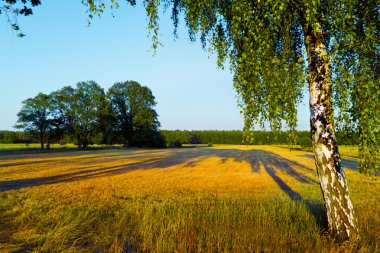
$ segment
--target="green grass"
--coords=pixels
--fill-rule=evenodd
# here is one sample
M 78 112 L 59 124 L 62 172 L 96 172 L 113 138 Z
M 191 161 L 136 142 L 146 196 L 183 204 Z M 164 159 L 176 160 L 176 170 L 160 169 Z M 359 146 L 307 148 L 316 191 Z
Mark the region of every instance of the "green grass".
M 6 144 L 0 143 L 0 150 L 5 150 L 22 149 L 36 149 L 40 148 L 40 144 L 38 143 L 31 143 L 26 144 L 22 143 L 10 144 Z
M 341 155 L 345 157 L 349 157 L 358 158 L 359 154 L 358 155 L 359 149 L 359 147 L 358 146 L 340 145 L 339 146 L 339 151 Z M 297 145 L 292 147 L 296 150 L 301 150 L 307 152 L 312 152 L 312 148 L 301 148 L 301 146 Z M 287 145 L 276 145 L 276 146 L 285 148 L 289 148 L 289 146 Z
M 0 252 L 213 252 L 380 252 L 380 182 L 374 178 L 368 178 L 351 169 L 346 170 L 347 176 L 361 235 L 360 240 L 343 243 L 335 242 L 326 231 L 322 198 L 313 167 L 313 160 L 307 157 L 305 152 L 270 146 L 217 146 L 210 148 L 147 150 L 96 150 L 81 152 L 22 154 L 0 156 Z M 298 194 L 300 201 L 291 197 L 293 193 Z M 305 182 L 299 178 L 305 178 L 311 181 Z
M 347 156 L 356 158 L 360 155 L 358 153 L 359 151 L 359 147 L 357 146 L 348 146 L 342 145 L 340 146 L 339 147 L 339 152 L 340 152 L 342 156 Z

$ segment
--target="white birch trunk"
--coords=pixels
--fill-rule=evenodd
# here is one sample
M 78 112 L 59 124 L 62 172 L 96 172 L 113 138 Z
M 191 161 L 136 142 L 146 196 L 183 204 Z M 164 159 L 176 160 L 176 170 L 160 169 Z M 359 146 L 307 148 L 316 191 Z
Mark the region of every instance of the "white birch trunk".
M 306 37 L 306 43 L 308 54 L 310 83 L 309 84 L 310 106 L 310 120 L 315 161 L 316 167 L 320 182 L 321 189 L 323 194 L 327 216 L 329 231 L 334 235 L 343 240 L 350 238 L 357 234 L 353 208 L 350 198 L 346 178 L 343 169 L 336 139 L 334 128 L 332 100 L 332 90 L 330 80 L 330 66 L 329 59 L 322 35 L 314 33 L 310 34 Z

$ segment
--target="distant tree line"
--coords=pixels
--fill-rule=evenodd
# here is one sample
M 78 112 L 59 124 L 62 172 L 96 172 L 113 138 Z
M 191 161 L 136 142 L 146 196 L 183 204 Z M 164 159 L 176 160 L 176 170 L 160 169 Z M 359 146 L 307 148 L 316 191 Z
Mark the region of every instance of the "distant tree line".
M 34 143 L 39 142 L 38 138 L 36 138 L 36 136 L 32 134 L 27 132 L 15 131 L 2 130 L 1 132 L 0 130 L 0 143 L 4 144 L 19 143 Z
M 211 143 L 216 144 L 235 144 L 237 145 L 244 144 L 244 135 L 243 131 L 237 130 L 190 130 L 192 131 L 184 130 L 161 130 L 160 138 L 163 138 L 170 147 L 177 141 L 183 144 L 207 144 Z M 260 145 L 283 144 L 289 144 L 288 133 L 286 132 L 273 133 L 272 131 L 255 131 L 250 135 L 253 136 L 253 140 L 250 144 Z M 0 131 L 0 143 L 35 143 L 40 141 L 35 134 L 28 132 L 2 130 L 4 131 Z M 310 145 L 310 132 L 306 131 L 297 131 L 297 144 L 304 146 Z M 339 132 L 338 137 L 338 141 L 343 145 L 358 145 L 357 138 L 348 138 Z M 77 143 L 74 137 L 68 134 L 64 134 L 57 143 L 61 144 L 72 143 L 78 144 Z M 97 137 L 91 139 L 91 143 L 100 144 L 114 144 L 118 142 L 109 142 L 105 143 L 101 142 L 101 138 Z M 123 143 L 119 141 L 119 144 Z
M 162 138 L 166 141 L 167 145 L 172 146 L 177 141 L 183 144 L 238 144 L 236 145 L 244 144 L 245 135 L 243 131 L 239 130 L 192 130 L 190 131 L 186 130 L 160 130 L 160 140 L 163 141 Z M 287 132 L 281 132 L 275 133 L 271 131 L 255 131 L 249 136 L 253 136 L 253 140 L 250 144 L 262 145 L 283 144 L 289 144 L 289 137 Z M 40 141 L 35 135 L 28 132 L 14 131 L 0 131 L 0 143 L 35 143 Z M 353 134 L 349 135 L 341 133 L 338 133 L 338 140 L 341 145 L 358 145 L 358 141 L 357 134 Z M 310 145 L 310 131 L 297 131 L 297 144 L 304 146 Z M 64 134 L 58 142 L 59 144 L 73 143 L 77 144 L 75 139 L 72 135 Z M 101 138 L 97 137 L 91 139 L 91 143 L 102 144 L 107 144 L 101 142 Z M 114 139 L 119 139 L 120 144 L 122 144 L 120 136 Z M 115 144 L 115 143 L 108 142 L 108 144 Z
M 154 108 L 156 104 L 155 99 L 150 89 L 134 81 L 130 81 L 115 83 L 107 92 L 94 81 L 78 82 L 75 87 L 67 86 L 50 94 L 40 93 L 34 97 L 25 100 L 19 113 L 16 127 L 34 135 L 39 141 L 42 149 L 53 143 L 64 143 L 73 142 L 80 148 L 85 148 L 92 144 L 123 144 L 127 146 L 148 146 L 157 147 L 165 145 L 164 137 L 160 134 L 158 116 Z
M 240 130 L 190 130 L 192 131 L 184 130 L 161 130 L 161 134 L 165 136 L 166 142 L 170 144 L 179 141 L 184 144 L 206 144 L 210 143 L 217 144 L 250 144 L 261 145 L 284 144 L 290 143 L 289 137 L 289 133 L 285 131 L 280 131 L 276 132 L 270 131 L 254 131 L 249 133 L 249 138 L 247 138 L 247 134 Z M 357 145 L 358 141 L 357 134 L 353 133 L 338 133 L 338 142 L 343 145 Z M 303 146 L 311 145 L 311 135 L 309 131 L 296 131 L 296 143 Z

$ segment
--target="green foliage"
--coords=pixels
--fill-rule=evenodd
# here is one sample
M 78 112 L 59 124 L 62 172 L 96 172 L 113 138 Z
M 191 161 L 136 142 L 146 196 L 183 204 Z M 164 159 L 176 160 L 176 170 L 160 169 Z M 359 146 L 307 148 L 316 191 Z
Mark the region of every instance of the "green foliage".
M 165 145 L 165 141 L 158 131 L 160 124 L 157 118 L 158 116 L 154 108 L 156 104 L 152 91 L 147 86 L 141 86 L 138 82 L 132 81 L 127 81 L 122 83 L 115 83 L 109 90 L 107 95 L 111 108 L 112 119 L 114 127 L 113 132 L 115 134 L 121 138 L 124 145 L 140 146 L 154 146 L 159 147 Z
M 153 50 L 158 46 L 159 14 L 161 9 L 171 9 L 173 23 L 176 31 L 180 16 L 183 16 L 189 31 L 190 38 L 194 41 L 198 35 L 204 47 L 217 54 L 217 63 L 221 68 L 228 60 L 235 75 L 234 86 L 239 96 L 239 103 L 245 118 L 245 131 L 252 131 L 257 126 L 261 126 L 268 121 L 273 131 L 279 131 L 285 123 L 289 130 L 289 139 L 294 144 L 296 140 L 295 129 L 296 125 L 297 105 L 302 97 L 302 90 L 306 83 L 307 68 L 304 60 L 309 56 L 304 49 L 312 36 L 319 36 L 327 51 L 326 58 L 330 59 L 332 81 L 338 120 L 338 128 L 341 133 L 346 127 L 359 134 L 361 161 L 361 171 L 378 173 L 376 158 L 379 154 L 380 130 L 380 110 L 377 105 L 380 98 L 380 66 L 380 8 L 377 0 L 362 1 L 358 0 L 329 1 L 325 0 L 310 1 L 306 0 L 239 1 L 162 0 L 143 0 L 149 21 L 148 26 L 153 42 Z M 90 20 L 94 15 L 100 16 L 108 5 L 112 9 L 119 8 L 118 1 L 114 0 L 106 1 L 90 0 L 81 2 L 87 6 Z M 33 7 L 40 4 L 39 0 L 21 1 L 14 0 L 3 3 L 0 10 L 6 14 L 15 9 L 16 14 L 31 15 L 31 8 L 26 6 L 20 9 L 12 7 L 16 4 L 30 3 Z M 14 29 L 19 30 L 18 24 L 8 20 Z M 137 5 L 135 0 L 126 0 L 131 6 Z
M 311 148 L 312 146 L 312 141 L 310 137 L 303 137 L 301 138 L 300 138 L 298 142 L 301 147 L 304 148 Z
M 133 81 L 118 83 L 111 87 L 107 95 L 101 87 L 93 81 L 77 83 L 75 88 L 68 86 L 47 95 L 40 93 L 36 97 L 28 99 L 23 102 L 24 106 L 18 115 L 19 119 L 17 127 L 21 128 L 25 131 L 37 134 L 42 144 L 46 141 L 48 146 L 52 143 L 75 143 L 80 148 L 85 148 L 91 144 L 125 144 L 142 147 L 161 147 L 166 146 L 165 139 L 160 133 L 158 129 L 160 125 L 157 113 L 153 108 L 156 104 L 155 99 L 150 89 Z M 12 143 L 21 141 L 23 138 L 16 139 L 17 132 L 5 132 L 0 132 L 0 142 Z
M 173 140 L 172 146 L 175 147 L 182 147 L 182 142 L 179 140 L 175 140 L 174 142 Z
M 337 127 L 342 131 L 356 132 L 359 140 L 360 168 L 361 172 L 373 174 L 380 173 L 378 165 L 379 162 L 377 158 L 380 153 L 379 147 L 380 141 L 380 109 L 378 105 L 380 100 L 380 7 L 377 1 L 372 1 L 358 2 L 354 1 L 347 5 L 345 13 L 336 13 L 336 26 L 337 32 L 341 32 L 341 36 L 335 38 L 333 45 L 340 52 L 334 55 L 332 62 L 336 74 L 331 77 L 333 77 L 336 107 L 339 112 L 337 115 Z M 347 31 L 351 32 L 342 32 L 342 30 Z
M 164 135 L 168 143 L 173 143 L 176 139 L 186 144 L 191 144 L 192 136 L 197 136 L 197 141 L 199 144 L 203 144 L 211 142 L 211 143 L 237 144 L 242 144 L 242 132 L 237 130 L 224 131 L 210 130 L 194 130 L 190 131 L 182 130 L 161 130 L 162 135 Z
M 11 131 L 0 131 L 0 143 L 16 143 L 18 139 L 18 137 L 16 133 L 17 132 Z
M 197 134 L 191 133 L 193 134 L 190 134 L 189 144 L 201 144 L 201 140 L 199 135 Z
M 54 109 L 54 113 L 56 117 L 60 119 L 60 124 L 63 132 L 70 134 L 74 134 L 74 130 L 75 118 L 76 117 L 74 109 L 76 101 L 74 100 L 75 96 L 76 90 L 70 86 L 66 86 L 59 90 L 51 93 L 51 102 Z
M 179 140 L 183 143 L 190 143 L 188 137 L 193 134 L 199 136 L 200 144 L 242 144 L 243 139 L 243 131 L 234 130 L 230 131 L 220 130 L 194 130 L 190 131 L 182 130 L 160 130 L 160 138 L 163 139 L 169 143 L 173 143 L 175 140 Z M 255 141 L 251 144 L 260 144 L 264 145 L 273 144 L 288 144 L 288 132 L 276 132 L 276 133 L 269 131 L 253 131 L 253 137 Z M 39 141 L 34 136 L 26 132 L 4 131 L 0 131 L 0 143 L 34 143 Z M 338 141 L 340 144 L 353 146 L 359 144 L 359 140 L 356 136 L 351 134 L 352 138 L 348 138 L 345 134 L 337 132 Z M 298 142 L 300 145 L 301 139 L 308 140 L 311 145 L 310 132 L 306 131 L 296 131 Z M 65 133 L 58 142 L 62 145 L 69 143 L 74 143 L 75 139 L 71 134 Z M 123 144 L 123 139 L 115 139 L 114 143 Z M 97 141 L 93 140 L 94 143 L 101 144 Z M 16 136 L 15 141 L 12 137 Z M 277 134 L 277 138 L 273 137 Z M 6 136 L 13 136 L 9 138 Z
M 195 39 L 198 34 L 202 44 L 210 50 L 217 53 L 219 66 L 223 67 L 224 61 L 229 60 L 232 69 L 235 74 L 234 85 L 240 97 L 239 101 L 245 117 L 245 131 L 253 130 L 256 122 L 262 125 L 266 120 L 270 122 L 273 130 L 279 130 L 284 122 L 288 125 L 289 129 L 294 130 L 296 126 L 296 106 L 302 96 L 302 91 L 305 81 L 302 46 L 303 40 L 301 28 L 293 7 L 283 2 L 274 1 L 188 1 L 184 0 L 172 1 L 145 1 L 148 15 L 150 19 L 148 28 L 156 34 L 158 27 L 158 17 L 157 13 L 160 6 L 167 8 L 172 7 L 172 19 L 176 28 L 179 15 L 183 15 L 188 26 L 191 39 Z M 153 35 L 154 44 L 157 40 Z
M 78 147 L 86 148 L 90 144 L 91 138 L 95 136 L 95 134 L 101 125 L 101 115 L 104 109 L 106 111 L 106 100 L 104 91 L 98 84 L 93 81 L 86 82 L 81 82 L 77 83 L 73 99 L 74 103 L 72 109 L 72 114 L 75 115 L 73 124 L 74 134 L 76 136 L 78 143 Z
M 33 133 L 37 135 L 41 144 L 41 149 L 44 149 L 44 144 L 46 141 L 49 146 L 51 138 L 54 134 L 56 125 L 56 119 L 54 118 L 53 111 L 51 105 L 50 96 L 42 93 L 40 93 L 33 98 L 30 98 L 23 101 L 23 105 L 20 111 L 17 115 L 18 119 L 16 127 L 24 130 L 24 131 Z
M 13 131 L 8 131 L 4 130 L 6 131 L 0 131 L 0 143 L 6 144 L 17 143 L 38 143 L 39 141 L 39 139 L 33 134 L 29 132 Z
M 45 132 L 49 127 L 49 120 L 50 116 L 49 105 L 49 96 L 40 92 L 38 95 L 33 98 L 26 99 L 22 102 L 23 104 L 22 108 L 18 114 L 18 123 L 16 126 L 17 128 L 21 128 L 31 132 L 41 132 L 41 131 Z
M 179 140 L 183 143 L 187 144 L 191 144 L 192 136 L 199 136 L 199 144 L 215 143 L 216 144 L 253 144 L 257 145 L 280 144 L 289 144 L 289 132 L 277 131 L 254 131 L 250 132 L 250 142 L 246 142 L 247 138 L 244 131 L 236 130 L 194 130 L 190 131 L 184 130 L 161 130 L 162 135 L 164 135 L 168 143 L 172 143 L 176 140 Z M 305 137 L 310 139 L 310 132 L 306 131 L 296 131 L 295 133 L 297 140 Z M 344 141 L 344 139 L 339 139 L 339 141 Z
M 160 132 L 153 129 L 145 129 L 141 130 L 135 131 L 132 137 L 130 144 L 131 146 L 140 147 L 166 147 L 166 140 L 164 136 L 160 134 Z
M 183 16 L 189 31 L 190 38 L 194 40 L 198 35 L 204 47 L 217 54 L 219 66 L 223 67 L 226 60 L 230 61 L 231 68 L 235 75 L 234 85 L 239 95 L 239 103 L 245 118 L 245 131 L 252 131 L 257 125 L 262 126 L 265 122 L 269 122 L 273 131 L 281 130 L 284 122 L 290 131 L 290 140 L 295 144 L 296 108 L 303 94 L 302 90 L 306 82 L 307 69 L 304 59 L 312 56 L 305 51 L 311 38 L 315 38 L 326 47 L 327 55 L 323 56 L 330 59 L 331 75 L 336 104 L 341 132 L 344 127 L 350 127 L 352 132 L 358 132 L 360 137 L 361 171 L 378 173 L 376 158 L 379 152 L 380 132 L 380 110 L 377 105 L 380 98 L 380 6 L 376 0 L 364 1 L 359 0 L 329 1 L 316 1 L 300 0 L 282 1 L 278 0 L 270 1 L 241 1 L 159 0 L 151 1 L 145 0 L 149 21 L 149 28 L 156 36 L 158 28 L 158 11 L 161 6 L 172 9 L 172 17 L 175 28 L 177 28 L 179 16 Z M 325 78 L 323 73 L 318 73 L 318 78 Z M 155 35 L 152 41 L 157 44 Z M 329 76 L 326 81 L 330 82 Z

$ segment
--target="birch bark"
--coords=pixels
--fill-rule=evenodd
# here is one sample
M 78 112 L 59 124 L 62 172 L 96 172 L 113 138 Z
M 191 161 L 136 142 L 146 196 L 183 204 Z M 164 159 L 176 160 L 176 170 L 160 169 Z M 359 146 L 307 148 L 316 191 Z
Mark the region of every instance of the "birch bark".
M 336 235 L 341 239 L 345 240 L 357 234 L 353 206 L 350 197 L 346 179 L 338 149 L 334 127 L 332 100 L 332 89 L 330 79 L 330 63 L 322 33 L 315 32 L 306 36 L 306 46 L 308 54 L 309 71 L 310 121 L 313 147 L 316 167 L 325 204 L 329 229 L 332 234 Z

